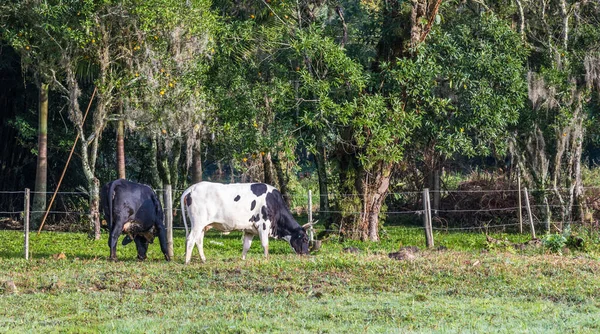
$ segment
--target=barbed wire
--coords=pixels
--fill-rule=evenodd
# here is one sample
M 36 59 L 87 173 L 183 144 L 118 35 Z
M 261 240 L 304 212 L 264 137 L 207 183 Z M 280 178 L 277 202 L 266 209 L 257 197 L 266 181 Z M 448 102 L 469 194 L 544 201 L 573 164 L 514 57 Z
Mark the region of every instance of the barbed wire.
M 314 211 L 312 212 L 321 213 L 336 213 L 355 214 L 370 214 L 374 212 L 366 211 L 346 211 L 326 210 L 317 210 L 319 211 Z M 423 210 L 416 210 L 412 211 L 387 211 L 384 213 L 389 214 L 422 214 Z
M 476 227 L 432 227 L 433 230 L 475 230 L 475 229 L 479 230 L 483 229 L 494 228 L 512 226 L 517 226 L 520 224 L 518 223 L 512 223 L 510 224 L 487 225 L 484 225 Z
M 66 195 L 84 195 L 88 196 L 90 194 L 86 192 L 57 192 L 57 194 Z M 54 192 L 42 192 L 30 191 L 30 194 L 54 194 Z
M 472 209 L 435 209 L 431 210 L 434 214 L 445 213 L 443 214 L 464 213 L 479 213 L 509 211 L 523 211 L 525 207 L 512 206 L 496 208 L 492 207 Z M 480 189 L 476 190 L 443 190 L 435 191 L 429 190 L 429 192 L 437 192 L 446 194 L 457 193 L 488 193 L 511 192 L 518 192 L 518 189 Z M 335 214 L 368 215 L 375 212 L 365 211 L 325 210 L 312 210 L 317 214 Z M 377 212 L 389 215 L 422 215 L 424 210 L 399 210 L 394 211 L 387 211 Z M 433 228 L 436 230 L 461 229 L 476 229 L 501 227 L 518 225 L 515 223 L 513 224 L 506 224 L 471 227 L 441 228 Z M 556 204 L 533 204 L 529 206 L 536 209 L 543 208 L 561 209 L 566 207 L 566 205 Z M 50 214 L 81 215 L 88 215 L 87 211 L 66 211 L 57 210 L 48 212 Z M 171 209 L 175 214 L 174 223 L 180 221 L 179 214 L 181 210 L 178 204 L 178 198 L 174 197 L 175 204 Z M 387 195 L 419 195 L 423 193 L 422 191 L 409 191 L 390 193 Z M 362 196 L 359 194 L 336 194 L 322 195 L 316 194 L 312 197 L 324 196 L 328 196 L 332 198 L 344 196 Z M 16 210 L 14 211 L 0 211 L 1 215 L 23 215 L 24 210 Z M 83 195 L 88 196 L 87 192 L 71 191 L 56 193 L 63 195 Z M 0 191 L 0 194 L 6 194 L 10 195 L 25 194 L 25 191 Z M 295 195 L 287 195 L 288 198 L 308 198 L 308 194 L 297 194 Z M 580 204 L 568 206 L 572 208 L 588 207 Z M 593 186 L 591 187 L 583 187 L 584 190 L 595 189 L 600 189 L 600 187 Z M 542 222 L 533 214 L 538 223 L 536 224 L 547 224 L 546 222 Z M 46 211 L 30 211 L 31 214 L 44 213 Z M 174 193 L 186 191 L 183 189 L 173 189 Z M 561 222 L 564 224 L 575 223 L 575 224 L 584 222 L 573 221 L 571 222 Z M 50 194 L 54 192 L 29 192 L 32 193 L 39 193 Z M 158 193 L 166 191 L 166 189 L 156 189 Z M 546 189 L 542 191 L 555 191 Z M 529 190 L 532 192 L 537 190 Z M 568 188 L 562 188 L 563 190 Z
M 52 214 L 63 214 L 70 215 L 75 214 L 82 215 L 86 215 L 89 213 L 85 211 L 50 211 L 47 213 Z M 23 209 L 18 211 L 0 211 L 0 214 L 22 214 L 24 213 Z M 28 211 L 31 213 L 43 213 L 47 212 L 44 210 L 40 210 L 42 211 Z
M 434 212 L 438 212 L 451 213 L 455 212 L 460 213 L 470 212 L 495 211 L 512 211 L 520 209 L 524 209 L 526 208 L 512 207 L 509 207 L 505 208 L 495 208 L 475 209 L 457 209 L 453 210 L 439 209 L 433 209 L 430 211 Z

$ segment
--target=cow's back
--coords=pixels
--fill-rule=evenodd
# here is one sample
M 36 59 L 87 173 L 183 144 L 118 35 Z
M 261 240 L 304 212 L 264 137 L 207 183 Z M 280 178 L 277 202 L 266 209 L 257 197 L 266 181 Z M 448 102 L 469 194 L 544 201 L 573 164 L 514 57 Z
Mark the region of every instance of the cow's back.
M 266 218 L 266 194 L 274 190 L 272 186 L 259 183 L 252 184 L 248 183 L 242 184 L 224 184 L 208 182 L 204 181 L 193 185 L 191 190 L 188 196 L 185 200 L 193 215 L 197 215 L 206 219 L 207 223 L 218 229 L 223 231 L 240 230 L 250 230 L 254 229 L 254 223 L 261 218 Z
M 112 205 L 113 214 L 118 214 L 127 216 L 131 219 L 142 221 L 150 224 L 162 217 L 162 207 L 154 191 L 149 186 L 133 182 L 123 179 L 112 181 L 108 195 Z

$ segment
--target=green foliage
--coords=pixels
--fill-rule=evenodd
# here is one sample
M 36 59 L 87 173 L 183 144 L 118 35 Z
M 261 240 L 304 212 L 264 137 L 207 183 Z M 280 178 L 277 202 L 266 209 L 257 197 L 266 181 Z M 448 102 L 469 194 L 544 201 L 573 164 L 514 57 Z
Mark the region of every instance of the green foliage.
M 449 20 L 439 29 L 432 31 L 431 38 L 422 49 L 420 54 L 414 62 L 420 71 L 409 71 L 404 77 L 412 77 L 410 84 L 405 84 L 404 89 L 408 91 L 413 111 L 419 115 L 420 123 L 415 139 L 435 144 L 435 149 L 446 157 L 457 152 L 470 157 L 477 155 L 489 155 L 495 152 L 505 152 L 507 148 L 508 128 L 517 122 L 520 110 L 524 107 L 526 99 L 525 60 L 528 53 L 518 34 L 513 31 L 508 23 L 490 13 L 479 16 L 471 17 L 465 15 Z
M 312 197 L 313 209 L 315 209 L 315 205 L 319 203 L 318 178 L 316 173 L 311 173 L 309 177 L 302 178 L 300 179 L 292 178 L 288 184 L 288 188 L 290 196 L 292 200 L 290 207 L 293 209 L 296 208 L 303 208 L 307 209 L 307 202 L 308 190 L 312 190 Z
M 564 235 L 560 233 L 557 233 L 551 234 L 550 233 L 545 235 L 542 238 L 542 243 L 546 249 L 547 248 L 550 252 L 561 254 L 563 249 L 566 245 L 567 241 L 567 239 Z

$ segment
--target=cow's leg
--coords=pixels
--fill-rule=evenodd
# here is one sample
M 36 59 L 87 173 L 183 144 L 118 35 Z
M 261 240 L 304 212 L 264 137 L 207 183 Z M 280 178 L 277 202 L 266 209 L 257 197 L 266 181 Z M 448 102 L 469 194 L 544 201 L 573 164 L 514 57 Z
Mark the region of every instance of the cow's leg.
M 116 252 L 116 248 L 119 236 L 121 235 L 125 221 L 126 219 L 118 216 L 114 217 L 114 221 L 111 228 L 108 241 L 108 245 L 110 249 L 110 256 L 109 260 L 113 261 L 117 260 Z
M 196 229 L 194 228 L 193 227 L 190 233 L 187 238 L 186 243 L 185 262 L 186 265 L 190 262 L 194 245 L 195 243 L 196 233 Z
M 246 259 L 246 255 L 251 246 L 252 240 L 254 235 L 249 233 L 244 233 L 243 240 L 243 246 L 242 259 L 244 260 Z
M 199 254 L 203 263 L 204 261 L 205 263 L 206 259 L 203 249 L 203 242 L 205 231 L 206 230 L 202 229 L 197 234 L 196 236 L 195 243 L 198 248 Z
M 199 254 L 203 263 L 206 261 L 206 258 L 203 251 L 203 247 L 204 229 L 202 228 L 193 228 L 189 235 L 187 240 L 186 251 L 186 258 L 185 263 L 187 264 L 190 262 L 194 245 L 195 244 L 198 248 Z
M 163 224 L 160 221 L 155 224 L 155 228 L 158 229 L 159 233 L 158 236 L 161 249 L 162 253 L 163 253 L 166 261 L 170 261 L 171 259 L 168 252 L 167 240 L 166 233 L 166 229 Z
M 137 257 L 139 261 L 144 261 L 147 257 L 148 242 L 146 238 L 142 236 L 138 235 L 136 235 L 134 239 L 137 249 L 138 254 Z
M 258 228 L 258 232 L 262 247 L 263 247 L 264 253 L 264 257 L 268 259 L 268 242 L 270 227 L 270 223 L 271 222 L 267 221 L 259 224 Z

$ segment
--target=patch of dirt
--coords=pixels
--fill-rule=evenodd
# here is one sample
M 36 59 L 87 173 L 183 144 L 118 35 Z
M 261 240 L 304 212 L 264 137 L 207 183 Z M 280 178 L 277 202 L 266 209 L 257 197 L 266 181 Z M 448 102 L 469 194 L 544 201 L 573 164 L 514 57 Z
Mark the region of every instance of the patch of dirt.
M 24 228 L 23 223 L 19 222 L 20 221 L 13 220 L 10 218 L 1 218 L 0 221 L 0 229 L 5 230 L 21 230 Z
M 523 243 L 512 243 L 507 240 L 501 240 L 493 238 L 489 236 L 486 236 L 486 239 L 489 249 L 492 244 L 495 248 L 499 247 L 504 248 L 511 247 L 517 250 L 523 250 L 542 247 L 541 240 L 537 238 L 527 241 Z
M 346 253 L 351 253 L 356 254 L 360 253 L 360 249 L 356 247 L 347 247 L 343 249 L 343 252 Z
M 419 250 L 419 248 L 415 246 L 406 246 L 408 247 L 403 247 L 397 252 L 393 252 L 388 254 L 388 257 L 392 259 L 399 260 L 413 260 L 417 258 Z
M 82 224 L 76 224 L 64 222 L 57 223 L 45 223 L 42 231 L 68 232 L 88 232 L 87 227 Z M 24 223 L 18 220 L 14 220 L 10 218 L 0 218 L 0 230 L 24 230 Z M 30 232 L 36 230 L 37 232 L 37 228 L 33 229 L 30 225 Z

